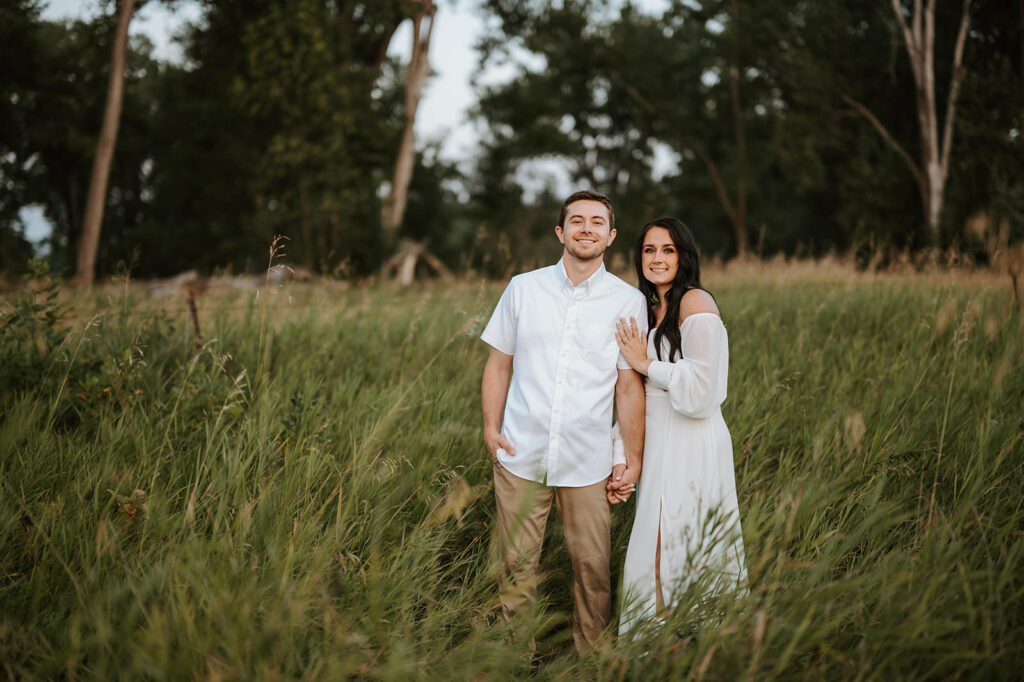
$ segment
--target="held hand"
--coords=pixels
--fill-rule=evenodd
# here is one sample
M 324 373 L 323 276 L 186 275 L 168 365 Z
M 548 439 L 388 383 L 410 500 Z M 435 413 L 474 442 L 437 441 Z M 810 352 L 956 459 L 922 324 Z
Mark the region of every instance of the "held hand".
M 485 431 L 484 438 L 486 447 L 492 459 L 496 458 L 498 449 L 504 450 L 507 455 L 512 456 L 516 455 L 516 451 L 507 438 L 498 431 L 489 432 Z
M 609 503 L 613 505 L 618 503 L 627 501 L 636 488 L 637 481 L 639 477 L 639 469 L 620 464 L 615 466 L 611 475 L 606 485 L 606 496 Z
M 614 505 L 628 501 L 633 491 L 620 491 L 606 490 L 606 499 L 610 505 Z
M 638 328 L 635 318 L 631 317 L 628 322 L 621 317 L 616 324 L 616 341 L 622 354 L 632 369 L 646 376 L 650 361 L 647 356 L 647 332 Z
M 631 495 L 631 492 L 621 492 L 616 490 L 606 489 L 606 500 L 611 505 L 615 505 L 627 501 Z
M 626 464 L 616 464 L 613 468 L 612 474 L 609 478 L 609 483 L 615 482 L 614 483 L 616 486 L 621 479 L 622 475 L 626 468 Z

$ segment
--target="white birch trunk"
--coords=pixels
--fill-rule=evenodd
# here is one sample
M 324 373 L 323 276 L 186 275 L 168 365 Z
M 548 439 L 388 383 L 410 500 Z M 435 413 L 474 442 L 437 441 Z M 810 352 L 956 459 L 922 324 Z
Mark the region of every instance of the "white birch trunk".
M 961 21 L 954 50 L 949 94 L 947 99 L 944 124 L 940 140 L 936 103 L 934 70 L 935 30 L 935 0 L 928 0 L 923 8 L 921 0 L 914 0 L 909 22 L 904 15 L 899 0 L 891 0 L 893 10 L 899 23 L 914 77 L 921 144 L 920 157 L 921 170 L 920 175 L 923 185 L 923 210 L 932 247 L 938 247 L 940 242 L 940 224 L 945 186 L 949 170 L 957 98 L 964 74 L 962 66 L 964 46 L 968 29 L 971 0 L 963 0 Z

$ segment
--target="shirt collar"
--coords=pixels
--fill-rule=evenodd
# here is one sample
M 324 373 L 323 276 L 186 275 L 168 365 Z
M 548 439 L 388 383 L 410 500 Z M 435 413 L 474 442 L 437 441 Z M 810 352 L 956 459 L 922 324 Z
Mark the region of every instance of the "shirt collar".
M 555 271 L 563 288 L 569 290 L 576 288 L 586 292 L 588 294 L 592 292 L 601 281 L 607 272 L 603 261 L 595 272 L 588 278 L 575 287 L 569 277 L 566 270 L 563 257 L 559 260 Z

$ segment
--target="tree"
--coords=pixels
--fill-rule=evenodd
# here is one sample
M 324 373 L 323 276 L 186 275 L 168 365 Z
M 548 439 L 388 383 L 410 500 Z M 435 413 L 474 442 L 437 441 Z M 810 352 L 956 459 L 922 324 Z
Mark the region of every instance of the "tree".
M 919 164 L 915 162 L 869 108 L 846 94 L 842 98 L 863 115 L 906 163 L 918 185 L 928 234 L 933 247 L 940 245 L 940 222 L 946 183 L 949 175 L 956 109 L 961 86 L 966 73 L 963 63 L 964 49 L 970 20 L 971 0 L 963 0 L 962 8 L 951 61 L 950 78 L 945 107 L 945 117 L 940 137 L 935 77 L 936 30 L 935 21 L 935 0 L 927 0 L 923 7 L 922 0 L 915 0 L 909 13 L 899 0 L 891 0 L 892 6 L 912 69 L 920 141 Z
M 22 234 L 23 227 L 19 223 L 19 215 L 32 180 L 38 175 L 39 170 L 29 132 L 33 119 L 32 95 L 37 88 L 40 76 L 38 72 L 40 53 L 42 49 L 39 36 L 39 8 L 30 0 L 17 0 L 0 7 L 0 62 L 3 66 L 3 74 L 0 78 L 0 180 L 0 271 L 18 271 L 24 267 L 33 250 Z
M 0 14 L 0 81 L 3 92 L 0 104 L 0 232 L 20 231 L 19 214 L 25 206 L 38 206 L 53 229 L 46 243 L 52 270 L 74 272 L 85 198 L 97 143 L 98 122 L 104 111 L 110 52 L 110 17 L 68 22 L 41 20 L 36 12 L 16 18 L 17 9 L 9 4 Z M 155 151 L 151 123 L 156 106 L 150 85 L 159 77 L 159 67 L 151 56 L 152 45 L 141 35 L 129 40 L 117 151 L 111 164 L 104 218 L 96 258 L 96 271 L 103 271 L 132 252 L 125 238 L 133 235 L 147 209 L 151 175 L 146 172 Z M 5 269 L 13 267 L 12 259 L 25 260 L 8 249 L 4 252 Z
M 293 234 L 293 253 L 309 267 L 332 268 L 330 261 L 346 260 L 361 270 L 380 263 L 381 211 L 377 190 L 385 182 L 385 167 L 393 161 L 401 123 L 396 68 L 385 56 L 396 27 L 407 17 L 408 4 L 399 0 L 371 4 L 316 0 L 274 1 L 251 9 L 240 29 L 242 63 L 230 90 L 237 106 L 260 133 L 254 141 L 259 156 L 250 174 L 255 221 L 266 238 L 276 233 Z M 211 13 L 229 15 L 239 11 L 232 3 L 211 3 Z
M 501 21 L 502 31 L 544 60 L 543 70 L 527 70 L 504 90 L 485 92 L 481 108 L 495 130 L 509 125 L 520 136 L 549 146 L 534 145 L 534 154 L 568 153 L 574 162 L 574 176 L 622 197 L 619 179 L 632 186 L 626 192 L 648 197 L 656 147 L 662 143 L 677 151 L 686 183 L 695 183 L 689 168 L 700 168 L 732 232 L 732 249 L 740 256 L 750 251 L 747 223 L 748 188 L 747 127 L 763 126 L 774 110 L 763 105 L 771 98 L 762 84 L 764 73 L 752 67 L 752 53 L 746 46 L 757 34 L 759 21 L 768 11 L 752 7 L 741 12 L 738 0 L 714 0 L 702 3 L 674 2 L 659 16 L 646 15 L 627 3 L 617 12 L 604 2 L 574 2 L 555 9 L 544 3 L 515 3 L 493 0 L 486 5 Z M 498 113 L 498 106 L 519 107 L 521 113 L 514 117 Z M 484 50 L 501 51 L 499 35 Z M 740 99 L 744 88 L 751 94 L 748 102 Z
M 134 10 L 134 0 L 117 0 L 115 18 L 116 27 L 111 52 L 107 97 L 100 136 L 97 144 L 86 203 L 75 278 L 77 284 L 91 287 L 95 274 L 96 253 L 98 247 L 109 178 L 117 137 L 122 105 L 129 24 Z
M 732 228 L 736 255 L 741 258 L 749 255 L 750 243 L 747 226 L 747 202 L 746 179 L 748 172 L 744 114 L 740 96 L 742 73 L 746 71 L 740 47 L 743 39 L 738 0 L 730 0 L 728 7 L 707 3 L 696 9 L 684 4 L 669 9 L 676 21 L 669 24 L 690 34 L 694 43 L 704 48 L 715 45 L 708 55 L 717 55 L 718 67 L 712 62 L 704 62 L 704 71 L 683 70 L 690 79 L 706 78 L 706 74 L 714 73 L 718 83 L 723 79 L 723 71 L 728 81 L 728 101 L 734 146 L 729 153 L 735 157 L 732 183 L 724 177 L 715 158 L 695 136 L 686 132 L 700 115 L 693 114 L 681 121 L 670 113 L 675 109 L 664 100 L 673 94 L 673 88 L 651 88 L 652 96 L 658 97 L 658 104 L 654 103 L 617 69 L 611 71 L 612 78 L 624 93 L 652 117 L 663 135 L 681 151 L 687 151 L 699 158 L 713 185 L 716 197 Z M 646 38 L 671 50 L 680 37 L 677 29 L 669 36 L 659 35 L 646 17 L 626 14 L 619 21 L 633 21 L 645 25 Z M 708 22 L 722 22 L 722 33 L 716 37 L 706 31 Z M 703 37 L 689 29 L 696 26 Z M 684 26 L 678 26 L 680 17 Z
M 402 223 L 408 197 L 408 191 L 415 163 L 415 138 L 414 131 L 416 115 L 424 84 L 429 73 L 429 58 L 430 39 L 436 19 L 437 8 L 433 0 L 423 0 L 412 19 L 413 27 L 410 63 L 407 68 L 405 84 L 404 110 L 405 121 L 402 135 L 396 158 L 389 195 L 384 205 L 384 227 L 393 237 Z

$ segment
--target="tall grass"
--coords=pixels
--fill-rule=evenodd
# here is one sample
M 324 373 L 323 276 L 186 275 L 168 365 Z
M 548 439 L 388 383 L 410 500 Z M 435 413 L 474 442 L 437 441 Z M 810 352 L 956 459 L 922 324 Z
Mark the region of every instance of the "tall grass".
M 130 286 L 112 295 L 73 300 L 69 315 L 45 291 L 12 296 L 4 303 L 0 438 L 0 668 L 9 678 L 176 679 L 500 678 L 646 679 L 656 675 L 698 679 L 1011 679 L 1024 655 L 1024 463 L 1024 327 L 1008 292 L 982 282 L 959 284 L 914 277 L 839 279 L 725 271 L 711 276 L 731 341 L 730 395 L 723 410 L 733 435 L 750 592 L 697 609 L 698 593 L 685 594 L 664 628 L 580 658 L 571 650 L 570 566 L 556 517 L 548 526 L 540 603 L 520 623 L 540 644 L 532 662 L 496 615 L 497 591 L 489 550 L 494 498 L 479 429 L 478 386 L 486 349 L 477 337 L 502 287 L 464 282 L 405 291 L 369 287 L 326 291 L 310 285 L 209 297 L 199 302 L 205 340 L 198 350 L 184 304 L 163 309 Z M 614 576 L 618 576 L 631 522 L 631 504 L 613 510 Z

